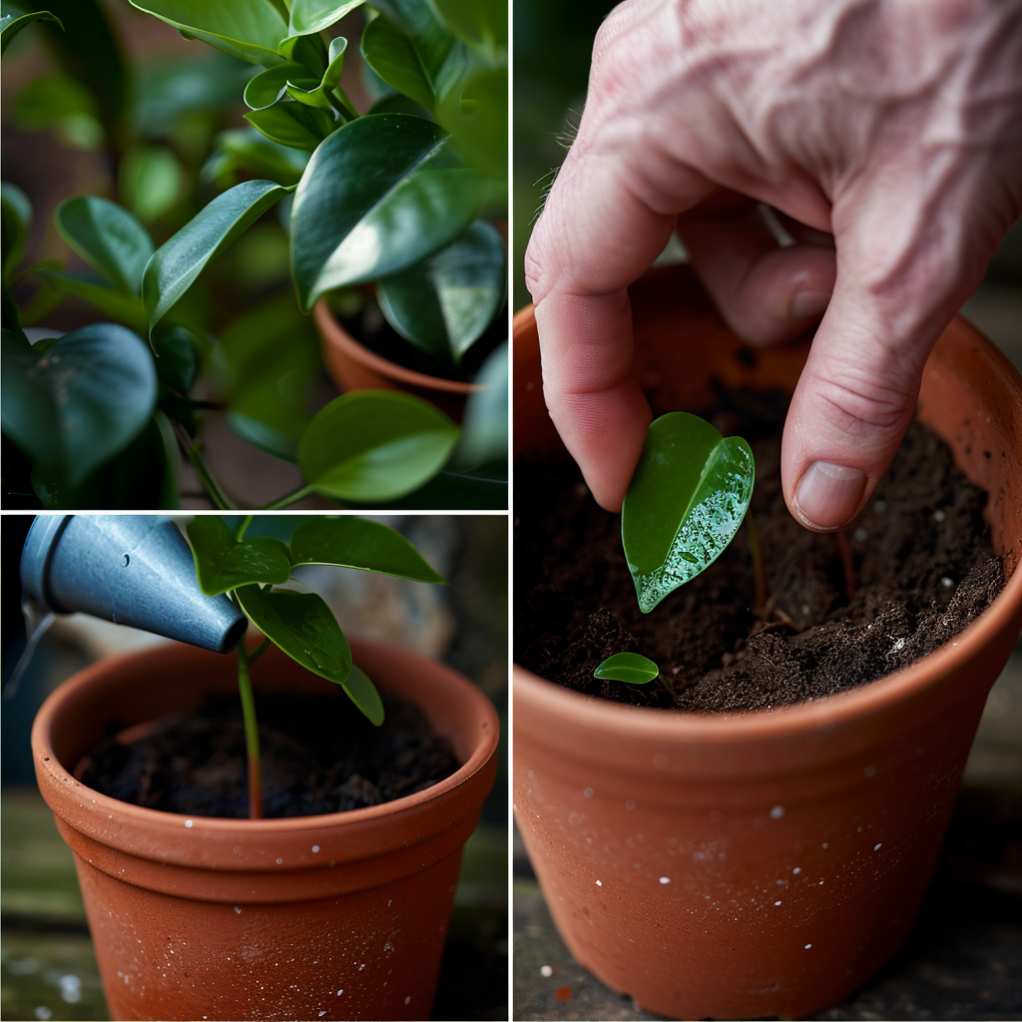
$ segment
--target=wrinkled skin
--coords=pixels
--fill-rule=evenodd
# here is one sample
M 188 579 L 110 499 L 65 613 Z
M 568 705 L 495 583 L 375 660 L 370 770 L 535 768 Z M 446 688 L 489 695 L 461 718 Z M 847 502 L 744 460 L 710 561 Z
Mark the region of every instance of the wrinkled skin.
M 938 335 L 975 287 L 1008 227 L 1022 212 L 1022 0 L 628 0 L 613 11 L 596 38 L 587 101 L 577 136 L 551 191 L 526 254 L 526 273 L 542 343 L 545 396 L 552 418 L 600 504 L 617 511 L 640 453 L 651 410 L 628 374 L 632 356 L 631 312 L 625 288 L 652 264 L 676 226 L 698 273 L 733 329 L 754 344 L 774 344 L 801 333 L 823 314 L 788 416 L 783 440 L 782 473 L 786 503 L 803 525 L 822 530 L 842 527 L 861 509 L 898 448 L 915 406 L 923 365 Z M 780 248 L 757 203 L 772 206 L 796 244 Z

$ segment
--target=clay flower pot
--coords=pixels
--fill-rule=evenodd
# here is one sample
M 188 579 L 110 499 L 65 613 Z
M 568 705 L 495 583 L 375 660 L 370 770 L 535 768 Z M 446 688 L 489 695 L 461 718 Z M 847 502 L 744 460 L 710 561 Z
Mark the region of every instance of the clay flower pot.
M 575 958 L 609 985 L 649 1009 L 677 1018 L 798 1017 L 840 1001 L 898 952 L 912 925 L 935 866 L 966 759 L 989 689 L 1003 667 L 1022 626 L 1022 472 L 1022 381 L 1007 359 L 960 318 L 943 333 L 926 367 L 918 416 L 946 439 L 965 473 L 990 492 L 986 511 L 995 550 L 1004 556 L 1006 587 L 989 608 L 951 643 L 892 676 L 818 702 L 730 716 L 688 715 L 620 705 L 577 694 L 516 667 L 514 678 L 514 798 L 519 827 L 557 927 Z M 708 405 L 712 376 L 732 387 L 793 389 L 808 346 L 749 352 L 730 334 L 686 268 L 649 275 L 632 289 L 638 378 L 664 408 Z M 515 444 L 519 465 L 559 444 L 542 403 L 537 335 L 531 308 L 514 320 Z
M 495 776 L 498 717 L 478 688 L 445 667 L 404 651 L 352 642 L 355 659 L 379 685 L 419 704 L 436 731 L 449 737 L 462 766 L 454 774 L 427 790 L 378 806 L 328 815 L 256 821 L 181 816 L 133 806 L 97 793 L 74 779 L 74 767 L 116 718 L 130 725 L 196 709 L 208 691 L 235 691 L 234 660 L 183 645 L 166 645 L 137 655 L 100 662 L 65 682 L 42 706 L 33 728 L 32 743 L 39 785 L 66 842 L 72 848 L 109 1007 L 115 1019 L 416 1019 L 429 1017 L 464 843 L 474 829 Z M 271 647 L 252 678 L 257 687 L 321 692 L 332 687 Z
M 344 392 L 365 389 L 394 389 L 413 394 L 433 403 L 457 421 L 461 419 L 467 395 L 482 388 L 478 384 L 432 376 L 412 370 L 382 357 L 369 350 L 349 334 L 333 313 L 325 300 L 321 300 L 314 306 L 314 318 L 324 344 L 324 355 L 328 371 L 335 382 Z

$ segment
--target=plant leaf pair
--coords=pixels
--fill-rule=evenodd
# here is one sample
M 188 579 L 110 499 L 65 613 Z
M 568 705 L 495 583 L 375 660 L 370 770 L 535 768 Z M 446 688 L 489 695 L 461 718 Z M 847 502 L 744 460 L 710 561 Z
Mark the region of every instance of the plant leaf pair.
M 754 459 L 748 443 L 740 437 L 724 437 L 706 421 L 689 413 L 673 412 L 656 419 L 649 428 L 643 450 L 622 507 L 622 535 L 624 550 L 642 612 L 649 613 L 663 598 L 709 566 L 722 553 L 740 527 L 751 500 L 754 477 Z
M 200 588 L 209 597 L 254 584 L 282 584 L 290 578 L 293 568 L 304 564 L 327 564 L 347 567 L 434 584 L 444 584 L 443 578 L 429 566 L 412 544 L 399 533 L 384 525 L 354 516 L 318 516 L 303 523 L 294 531 L 289 544 L 267 537 L 236 538 L 219 515 L 196 515 L 186 530 L 192 546 Z

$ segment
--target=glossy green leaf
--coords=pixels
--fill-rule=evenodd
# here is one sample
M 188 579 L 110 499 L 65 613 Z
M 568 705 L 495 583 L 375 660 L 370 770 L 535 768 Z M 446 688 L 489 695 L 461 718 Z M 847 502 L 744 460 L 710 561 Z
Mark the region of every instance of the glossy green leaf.
M 293 0 L 291 6 L 288 36 L 297 36 L 318 33 L 329 27 L 352 11 L 361 6 L 364 0 L 314 0 Z
M 249 123 L 269 139 L 282 145 L 311 152 L 316 149 L 335 127 L 334 119 L 324 111 L 295 102 L 282 102 L 266 108 L 247 112 L 244 116 Z
M 723 438 L 709 423 L 694 415 L 675 411 L 656 419 L 649 428 L 640 458 L 622 507 L 622 535 L 625 555 L 636 589 L 640 609 L 648 614 L 664 597 L 712 564 L 728 545 L 742 523 L 752 495 L 755 465 L 749 444 L 740 437 Z
M 262 589 L 254 585 L 235 590 L 243 609 L 260 631 L 290 657 L 309 670 L 341 686 L 348 681 L 352 668 L 351 653 L 347 641 L 328 606 L 317 594 L 278 589 Z
M 361 118 L 338 129 L 315 151 L 297 190 L 291 219 L 292 272 L 302 308 L 308 312 L 324 291 L 393 274 L 432 254 L 462 233 L 476 216 L 487 196 L 488 184 L 453 153 L 441 129 L 423 118 L 394 114 Z
M 431 0 L 443 23 L 452 33 L 470 45 L 491 56 L 508 46 L 508 0 Z
M 289 79 L 286 92 L 295 100 L 304 104 L 325 110 L 333 114 L 334 110 L 339 110 L 347 121 L 358 115 L 340 90 L 340 81 L 343 73 L 344 57 L 348 42 L 343 36 L 331 40 L 328 56 L 328 65 L 320 79 L 303 80 L 300 76 Z
M 55 15 L 46 10 L 33 10 L 31 5 L 5 0 L 0 18 L 0 55 L 5 52 L 11 40 L 26 27 L 36 21 L 43 20 L 54 22 L 63 29 L 63 25 Z
M 279 457 L 296 461 L 300 437 L 313 417 L 309 409 L 311 388 L 321 369 L 319 340 L 312 322 L 300 313 L 291 294 L 284 294 L 259 305 L 232 322 L 222 335 L 214 353 L 214 361 L 224 381 L 228 406 L 228 422 L 235 431 L 250 443 Z
M 318 492 L 335 498 L 370 503 L 392 500 L 412 491 L 438 472 L 449 456 L 459 436 L 458 427 L 433 405 L 413 396 L 393 391 L 362 390 L 350 393 L 334 400 L 317 415 L 301 439 L 299 459 L 306 480 Z
M 108 200 L 93 196 L 77 196 L 60 202 L 54 213 L 54 221 L 60 234 L 77 254 L 121 291 L 134 296 L 140 295 L 143 270 L 155 249 L 146 228 L 126 209 Z
M 506 67 L 481 72 L 460 82 L 447 96 L 438 111 L 438 119 L 452 134 L 455 145 L 464 156 L 495 179 L 506 181 L 508 153 L 508 79 Z
M 594 677 L 601 680 L 613 680 L 633 684 L 645 684 L 657 678 L 660 672 L 659 667 L 651 660 L 636 653 L 622 652 L 611 656 L 602 662 L 594 672 Z
M 114 324 L 95 324 L 62 336 L 41 353 L 13 330 L 2 331 L 2 414 L 4 431 L 25 452 L 58 479 L 73 487 L 80 484 L 92 471 L 126 447 L 138 435 L 154 413 L 158 378 L 147 346 L 135 333 Z
M 135 331 L 145 332 L 147 318 L 143 304 L 140 298 L 103 284 L 96 279 L 49 269 L 40 269 L 33 274 L 48 287 L 52 288 L 60 295 L 72 295 L 99 309 L 108 316 Z
M 294 566 L 302 564 L 329 564 L 359 569 L 434 584 L 444 584 L 445 580 L 430 566 L 412 544 L 401 534 L 382 524 L 354 516 L 324 516 L 306 521 L 295 530 L 290 542 L 291 559 Z
M 249 176 L 270 180 L 284 187 L 296 186 L 309 160 L 309 153 L 273 142 L 252 127 L 224 132 L 217 136 L 214 151 L 202 169 L 202 179 L 214 181 L 222 188 L 235 186 L 239 172 Z
M 4 181 L 0 186 L 0 237 L 2 237 L 2 268 L 4 287 L 8 285 L 11 275 L 23 258 L 28 233 L 32 220 L 32 205 L 26 194 L 19 187 Z
M 273 584 L 286 582 L 291 575 L 291 564 L 287 547 L 278 540 L 270 538 L 246 538 L 238 541 L 219 515 L 196 515 L 186 529 L 191 546 L 200 588 L 206 596 L 216 596 L 242 586 L 257 583 Z
M 377 291 L 382 311 L 395 330 L 413 344 L 443 362 L 459 365 L 465 353 L 484 332 L 505 303 L 507 284 L 507 261 L 503 239 L 498 230 L 486 221 L 475 221 L 461 237 L 424 261 L 379 282 Z
M 448 511 L 455 510 L 507 510 L 509 506 L 508 496 L 507 463 L 506 458 L 469 470 L 459 471 L 443 470 L 416 490 L 401 498 L 388 502 L 389 508 L 415 510 L 432 509 Z
M 275 104 L 284 93 L 288 81 L 307 75 L 307 71 L 298 63 L 287 61 L 268 68 L 252 77 L 245 86 L 243 97 L 245 104 L 252 110 L 262 110 Z
M 508 344 L 504 343 L 490 354 L 474 381 L 485 389 L 469 394 L 463 420 L 462 437 L 452 462 L 457 466 L 471 466 L 501 458 L 506 459 L 508 451 L 508 407 L 509 373 Z
M 358 666 L 353 664 L 348 680 L 341 685 L 353 702 L 370 721 L 377 726 L 382 724 L 385 716 L 383 704 L 375 685 L 369 678 Z
M 323 72 L 327 64 L 327 46 L 320 34 L 312 34 L 295 37 L 289 37 L 281 41 L 278 47 L 278 51 L 285 59 L 299 64 L 307 70 L 308 74 L 318 78 Z
M 277 51 L 279 41 L 287 35 L 287 25 L 278 8 L 271 0 L 235 0 L 212 2 L 208 0 L 129 0 L 134 6 L 155 16 L 181 30 L 183 34 L 199 39 L 214 47 L 252 64 L 267 66 L 280 62 L 282 58 Z
M 192 48 L 185 51 L 186 56 L 163 56 L 145 60 L 135 67 L 135 85 L 132 109 L 132 121 L 139 135 L 150 139 L 171 137 L 181 122 L 196 115 L 213 115 L 207 121 L 228 116 L 235 110 L 239 93 L 244 90 L 251 69 L 218 51 L 198 51 Z
M 145 223 L 154 222 L 171 210 L 181 197 L 185 184 L 185 172 L 180 161 L 168 146 L 139 143 L 130 147 L 125 154 L 119 170 L 118 185 L 122 198 L 136 216 Z
M 406 114 L 420 117 L 429 120 L 434 120 L 433 116 L 429 111 L 406 96 L 398 92 L 388 92 L 375 101 L 365 116 L 370 116 L 389 113 Z
M 157 250 L 147 265 L 143 276 L 142 295 L 149 318 L 149 333 L 188 289 L 209 261 L 228 246 L 264 212 L 286 194 L 286 190 L 270 181 L 249 181 L 241 184 L 216 197 L 194 218 Z

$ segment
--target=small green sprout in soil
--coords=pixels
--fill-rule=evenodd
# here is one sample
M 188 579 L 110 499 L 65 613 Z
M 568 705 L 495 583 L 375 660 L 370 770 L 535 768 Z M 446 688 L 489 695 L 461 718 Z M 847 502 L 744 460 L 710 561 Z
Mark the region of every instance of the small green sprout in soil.
M 669 693 L 673 696 L 674 692 L 672 686 L 661 674 L 657 664 L 644 656 L 631 652 L 622 652 L 610 656 L 599 665 L 594 672 L 594 677 L 600 680 L 613 680 L 630 684 L 646 684 L 655 679 L 659 679 Z
M 714 427 L 696 415 L 674 411 L 658 418 L 650 425 L 640 458 L 622 507 L 622 537 L 624 550 L 642 612 L 649 613 L 670 593 L 710 566 L 728 546 L 746 517 L 753 490 L 755 467 L 750 445 L 741 437 L 723 437 Z M 765 602 L 762 563 L 755 531 L 749 516 L 750 545 L 757 579 L 757 600 L 761 609 Z
M 274 587 L 289 582 L 294 568 L 307 564 L 325 564 L 349 567 L 433 584 L 446 584 L 404 537 L 386 526 L 353 516 L 323 516 L 303 523 L 296 528 L 288 544 L 266 537 L 244 538 L 253 516 L 244 516 L 233 533 L 218 515 L 199 515 L 187 527 L 200 589 L 208 596 L 227 594 L 264 636 L 263 642 L 250 652 L 244 641 L 237 648 L 239 689 L 242 705 L 248 763 L 249 816 L 253 819 L 262 818 L 261 765 L 256 714 L 249 670 L 271 642 L 308 670 L 342 687 L 356 707 L 375 725 L 383 724 L 384 707 L 373 682 L 353 661 L 348 643 L 329 606 L 317 594 Z

